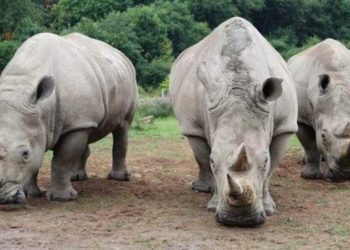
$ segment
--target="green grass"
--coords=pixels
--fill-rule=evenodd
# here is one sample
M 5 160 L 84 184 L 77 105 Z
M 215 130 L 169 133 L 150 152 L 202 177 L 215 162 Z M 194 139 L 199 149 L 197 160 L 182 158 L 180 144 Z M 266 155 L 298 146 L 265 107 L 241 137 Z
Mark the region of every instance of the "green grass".
M 152 124 L 142 124 L 142 126 L 137 128 L 133 127 L 129 130 L 129 139 L 138 139 L 150 137 L 155 139 L 155 147 L 159 142 L 159 140 L 164 139 L 181 139 L 185 138 L 181 134 L 179 126 L 177 121 L 175 117 L 171 116 L 172 117 L 160 118 L 156 118 Z M 92 145 L 91 149 L 95 152 L 101 152 L 112 147 L 112 143 L 113 139 L 111 134 L 102 139 Z M 294 134 L 290 140 L 290 149 L 293 151 L 300 150 L 301 146 L 296 136 Z M 45 159 L 49 160 L 52 156 L 52 152 L 47 152 L 45 155 Z M 145 149 L 149 150 L 150 144 L 145 145 Z
M 144 124 L 141 129 L 137 128 L 132 128 L 129 132 L 130 138 L 139 138 L 144 136 L 149 137 L 153 137 L 169 139 L 174 138 L 182 138 L 183 136 L 181 135 L 179 126 L 176 118 L 171 116 L 172 117 L 160 118 L 156 118 L 153 124 Z M 301 144 L 295 135 L 292 135 L 289 143 L 290 145 L 290 149 L 294 151 L 301 149 Z
M 164 118 L 157 118 L 155 119 L 153 124 L 143 124 L 141 128 L 133 128 L 129 130 L 129 137 L 131 138 L 148 137 L 153 137 L 169 139 L 176 138 L 182 138 L 183 136 L 181 135 L 179 126 L 177 120 L 173 117 L 168 117 Z
M 295 134 L 293 135 L 292 135 L 289 143 L 290 145 L 290 149 L 294 151 L 301 149 L 301 145 Z

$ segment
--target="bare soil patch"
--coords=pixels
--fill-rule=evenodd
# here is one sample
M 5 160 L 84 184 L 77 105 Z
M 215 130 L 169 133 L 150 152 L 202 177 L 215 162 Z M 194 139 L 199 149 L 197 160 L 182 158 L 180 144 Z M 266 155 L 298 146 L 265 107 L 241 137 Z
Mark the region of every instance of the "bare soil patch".
M 191 184 L 197 173 L 197 166 L 185 139 L 165 139 L 142 138 L 131 140 L 128 161 L 133 176 L 129 182 L 114 182 L 106 179 L 111 163 L 111 154 L 109 144 L 94 146 L 88 164 L 89 181 L 77 182 L 73 185 L 79 193 L 78 201 L 63 203 L 47 201 L 43 198 L 30 198 L 25 206 L 7 211 L 3 208 L 0 212 L 0 249 L 74 249 L 78 248 L 93 249 L 348 249 L 350 245 L 350 182 L 336 183 L 321 181 L 308 181 L 300 178 L 300 152 L 290 152 L 282 161 L 273 178 L 271 191 L 278 207 L 277 213 L 270 217 L 264 225 L 257 228 L 229 228 L 219 225 L 212 214 L 206 210 L 206 204 L 210 197 L 209 194 L 196 193 L 191 190 Z M 50 182 L 49 160 L 46 160 L 39 177 L 41 189 L 47 189 Z

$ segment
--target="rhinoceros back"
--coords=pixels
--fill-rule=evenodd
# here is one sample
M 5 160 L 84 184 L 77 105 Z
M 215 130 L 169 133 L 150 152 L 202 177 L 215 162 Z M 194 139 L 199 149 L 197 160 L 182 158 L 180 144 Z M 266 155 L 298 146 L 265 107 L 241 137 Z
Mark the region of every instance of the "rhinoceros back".
M 236 83 L 255 84 L 257 83 L 262 84 L 267 77 L 276 77 L 283 78 L 283 90 L 282 95 L 274 104 L 273 112 L 274 116 L 274 120 L 273 135 L 296 132 L 297 128 L 296 119 L 297 111 L 295 87 L 288 72 L 287 65 L 281 57 L 258 31 L 248 22 L 241 18 L 236 17 L 228 20 L 216 28 L 212 33 L 196 44 L 184 51 L 177 59 L 172 68 L 170 79 L 171 83 L 170 88 L 171 101 L 183 134 L 189 136 L 195 136 L 208 137 L 209 134 L 207 110 L 206 91 L 198 79 L 196 73 L 197 67 L 201 62 L 205 61 L 210 72 L 212 68 L 230 74 L 231 79 L 237 79 Z M 253 70 L 252 81 L 244 79 L 245 71 Z M 230 63 L 234 66 L 228 73 L 226 69 L 230 67 Z M 242 61 L 236 61 L 233 54 L 240 54 L 235 57 Z M 246 66 L 245 70 L 240 66 Z M 234 39 L 238 36 L 238 40 Z
M 350 52 L 344 45 L 337 41 L 332 39 L 327 39 L 310 48 L 295 55 L 288 60 L 288 66 L 296 86 L 298 101 L 298 121 L 305 124 L 315 126 L 313 119 L 314 110 L 312 104 L 315 104 L 317 99 L 319 90 L 318 86 L 319 76 L 322 74 L 329 74 L 333 80 L 342 79 L 349 79 L 341 82 L 350 82 Z M 332 81 L 332 84 L 337 84 L 337 81 Z
M 4 70 L 1 88 L 13 88 L 15 93 L 23 93 L 32 91 L 36 88 L 40 78 L 46 75 L 53 76 L 55 83 L 55 89 L 53 94 L 46 100 L 41 103 L 42 115 L 48 131 L 48 148 L 53 147 L 61 135 L 80 129 L 93 128 L 93 130 L 89 139 L 91 142 L 101 138 L 110 132 L 117 126 L 128 125 L 132 117 L 136 103 L 137 90 L 134 67 L 130 61 L 118 50 L 102 42 L 77 33 L 73 33 L 63 37 L 48 33 L 41 33 L 30 38 L 19 48 L 14 57 Z

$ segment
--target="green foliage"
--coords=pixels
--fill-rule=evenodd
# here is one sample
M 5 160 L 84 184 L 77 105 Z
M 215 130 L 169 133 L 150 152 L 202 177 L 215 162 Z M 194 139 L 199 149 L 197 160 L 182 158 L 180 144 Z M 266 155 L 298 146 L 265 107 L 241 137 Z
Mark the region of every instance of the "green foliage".
M 196 22 L 190 12 L 187 2 L 179 0 L 175 0 L 171 2 L 169 1 L 160 1 L 156 2 L 153 6 L 158 10 L 158 14 L 160 18 L 165 24 L 167 28 L 167 34 L 168 38 L 172 41 L 173 47 L 173 54 L 176 56 L 182 52 L 183 50 L 197 42 L 210 32 L 209 28 L 207 27 L 206 23 L 202 22 Z
M 300 52 L 301 52 L 307 49 L 320 42 L 321 42 L 321 39 L 317 37 L 309 37 L 302 46 L 298 47 L 292 47 L 284 53 L 284 58 L 285 56 L 286 60 Z
M 36 34 L 41 32 L 45 31 L 45 28 L 38 23 L 29 18 L 24 18 L 20 23 L 20 25 L 15 29 L 14 34 L 16 40 L 23 41 Z
M 208 0 L 188 0 L 189 7 L 196 20 L 207 22 L 211 28 L 214 28 L 226 20 L 234 16 L 242 16 L 250 21 L 252 13 L 262 11 L 265 6 L 265 0 L 244 0 L 246 1 L 238 0 L 214 0 L 216 1 Z
M 153 124 L 151 124 L 139 123 L 137 127 L 136 126 L 137 121 L 134 120 L 132 127 L 129 131 L 129 137 L 132 138 L 144 137 L 145 136 L 149 137 L 162 138 L 162 139 L 167 138 L 178 138 L 176 139 L 183 138 L 183 137 L 180 132 L 180 129 L 177 121 L 173 116 L 169 117 L 155 119 Z
M 106 42 L 119 49 L 127 55 L 135 65 L 139 84 L 147 91 L 159 90 L 160 84 L 166 82 L 172 62 L 183 50 L 199 41 L 222 22 L 234 16 L 241 16 L 251 21 L 281 54 L 286 59 L 298 52 L 326 38 L 330 37 L 341 41 L 348 46 L 350 45 L 350 23 L 347 19 L 350 15 L 350 1 L 344 0 L 335 1 L 330 0 L 193 0 L 24 0 L 0 0 L 0 52 L 2 56 L 0 66 L 2 70 L 20 43 L 34 34 L 45 31 L 63 34 L 76 31 Z M 12 41 L 14 42 L 3 42 L 3 40 Z
M 137 114 L 140 117 L 144 117 L 152 115 L 154 118 L 163 117 L 167 117 L 173 115 L 173 111 L 170 103 L 168 98 L 157 97 L 159 98 L 154 98 L 142 100 L 140 102 L 138 105 Z
M 146 88 L 155 87 L 167 76 L 173 60 L 172 51 L 172 44 L 167 35 L 167 31 L 165 23 L 159 17 L 154 6 L 139 6 L 131 8 L 124 12 L 112 12 L 100 21 L 96 22 L 89 19 L 84 19 L 73 28 L 72 30 L 84 33 L 90 36 L 104 41 L 124 52 L 131 60 L 134 64 L 137 71 L 138 81 L 140 85 Z
M 197 20 L 204 22 L 206 21 L 209 25 L 209 27 L 214 28 L 226 20 L 233 16 L 238 15 L 238 10 L 236 6 L 232 4 L 232 0 L 188 0 L 189 6 L 191 12 Z
M 42 20 L 41 15 L 42 17 L 42 12 L 35 3 L 30 0 L 0 0 L 0 39 L 4 39 L 11 40 L 13 39 L 22 40 L 17 37 L 13 37 L 13 33 L 15 30 L 19 30 L 24 26 L 28 26 L 28 22 L 32 24 L 29 26 L 40 26 L 39 24 Z M 5 35 L 10 36 L 5 38 Z
M 160 87 L 160 88 L 165 90 L 168 91 L 169 90 L 169 86 L 170 80 L 168 76 L 167 78 L 166 78 L 161 82 Z
M 16 41 L 0 41 L 0 72 L 7 64 L 13 56 L 20 43 Z
M 132 0 L 74 0 L 60 0 L 57 4 L 53 6 L 51 13 L 51 18 L 52 22 L 51 24 L 54 29 L 58 30 L 72 26 L 79 22 L 82 18 L 86 18 L 94 20 L 98 20 L 102 18 L 112 11 L 124 11 L 133 4 Z

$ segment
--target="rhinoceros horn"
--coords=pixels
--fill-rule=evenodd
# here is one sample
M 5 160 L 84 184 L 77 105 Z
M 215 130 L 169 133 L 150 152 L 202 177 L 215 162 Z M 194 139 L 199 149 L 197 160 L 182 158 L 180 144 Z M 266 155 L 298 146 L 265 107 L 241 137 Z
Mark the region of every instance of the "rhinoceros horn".
M 243 144 L 241 144 L 236 151 L 236 152 L 233 158 L 234 158 L 233 162 L 234 162 L 231 168 L 232 171 L 242 171 L 247 170 L 249 165 L 248 160 L 247 151 L 246 153 L 245 145 Z
M 230 192 L 229 193 L 232 198 L 238 198 L 243 195 L 244 191 L 242 185 L 229 174 L 227 174 L 227 179 L 229 187 Z
M 240 182 L 239 180 L 234 178 L 228 173 L 227 176 L 228 185 L 229 189 L 228 196 L 228 204 L 231 206 L 248 206 L 252 204 L 254 202 L 255 198 L 255 194 L 253 190 L 249 184 L 245 181 L 241 180 Z

